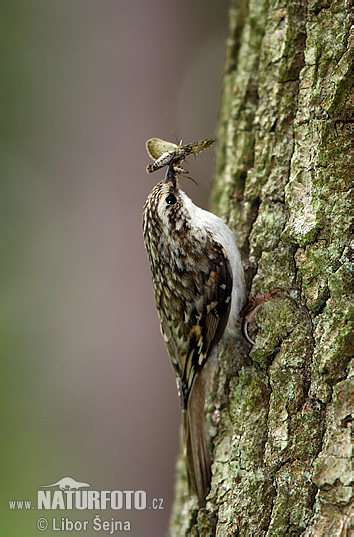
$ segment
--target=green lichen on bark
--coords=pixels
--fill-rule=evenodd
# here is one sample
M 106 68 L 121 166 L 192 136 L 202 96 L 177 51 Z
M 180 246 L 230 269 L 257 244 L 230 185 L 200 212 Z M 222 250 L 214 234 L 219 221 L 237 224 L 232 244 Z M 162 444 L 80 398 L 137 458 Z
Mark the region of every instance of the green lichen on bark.
M 171 535 L 250 535 L 254 536 L 323 535 L 345 535 L 349 528 L 350 478 L 349 336 L 350 332 L 349 302 L 350 288 L 349 240 L 349 112 L 350 94 L 349 5 L 340 0 L 289 1 L 233 0 L 230 10 L 230 34 L 227 44 L 223 100 L 219 119 L 218 142 L 212 209 L 226 220 L 235 232 L 244 263 L 251 297 L 277 286 L 290 289 L 281 299 L 265 303 L 249 328 L 256 343 L 252 348 L 241 339 L 223 350 L 219 358 L 219 372 L 207 405 L 209 429 L 213 450 L 212 486 L 205 508 L 199 511 L 186 494 L 185 477 L 182 468 L 177 473 L 177 495 L 171 526 Z

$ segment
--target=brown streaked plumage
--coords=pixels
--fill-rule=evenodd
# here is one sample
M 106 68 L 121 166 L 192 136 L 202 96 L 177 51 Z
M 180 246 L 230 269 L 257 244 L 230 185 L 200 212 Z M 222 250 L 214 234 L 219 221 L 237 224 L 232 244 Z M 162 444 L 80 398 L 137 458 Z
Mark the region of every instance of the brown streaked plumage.
M 238 251 L 231 232 L 219 218 L 195 206 L 183 191 L 179 188 L 176 167 L 184 156 L 176 155 L 170 159 L 165 179 L 156 185 L 148 197 L 144 207 L 143 218 L 144 239 L 151 267 L 155 299 L 161 325 L 161 330 L 175 371 L 183 416 L 183 424 L 187 471 L 190 491 L 197 494 L 202 506 L 210 486 L 211 472 L 211 462 L 205 434 L 204 415 L 204 384 L 202 374 L 206 361 L 218 351 L 219 343 L 226 332 L 234 334 L 236 319 L 243 303 L 244 293 L 243 272 Z

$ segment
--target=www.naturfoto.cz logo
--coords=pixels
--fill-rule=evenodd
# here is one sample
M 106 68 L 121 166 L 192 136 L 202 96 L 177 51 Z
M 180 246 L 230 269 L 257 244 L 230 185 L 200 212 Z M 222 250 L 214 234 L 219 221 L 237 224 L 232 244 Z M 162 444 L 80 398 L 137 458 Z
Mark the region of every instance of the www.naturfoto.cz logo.
M 37 495 L 37 505 L 28 500 L 9 500 L 9 508 L 16 511 L 33 509 L 42 510 L 92 510 L 96 512 L 102 510 L 128 510 L 163 509 L 163 499 L 153 498 L 148 502 L 146 490 L 91 490 L 89 483 L 76 480 L 70 477 L 64 477 L 51 484 L 38 486 Z M 39 530 L 44 531 L 51 527 L 53 531 L 84 531 L 89 527 L 96 531 L 109 531 L 111 535 L 117 531 L 130 531 L 130 522 L 117 520 L 112 517 L 110 520 L 102 521 L 99 514 L 95 514 L 94 519 L 85 521 L 78 520 L 74 521 L 62 516 L 60 520 L 54 517 L 51 522 L 46 518 L 42 517 L 38 519 L 37 526 Z
M 103 510 L 107 509 L 120 510 L 124 509 L 129 510 L 134 509 L 138 510 L 151 509 L 161 509 L 163 501 L 162 499 L 153 498 L 148 506 L 146 491 L 140 490 L 87 490 L 90 484 L 76 480 L 70 477 L 63 477 L 54 483 L 47 485 L 41 485 L 37 492 L 37 504 L 35 507 L 31 501 L 22 500 L 18 501 L 13 500 L 8 502 L 10 509 L 15 510 L 29 509 L 48 510 L 69 510 L 73 509 L 84 510 Z
M 37 509 L 53 510 L 58 509 L 64 509 L 69 510 L 73 509 L 84 510 L 102 510 L 109 509 L 118 510 L 125 509 L 129 510 L 133 509 L 142 510 L 147 508 L 147 496 L 145 491 L 139 490 L 135 491 L 117 490 L 110 491 L 106 490 L 99 491 L 95 490 L 83 490 L 87 487 L 91 487 L 88 483 L 76 481 L 69 477 L 64 477 L 57 482 L 51 485 L 42 486 L 41 488 L 46 488 L 58 486 L 60 490 L 38 490 L 37 495 Z

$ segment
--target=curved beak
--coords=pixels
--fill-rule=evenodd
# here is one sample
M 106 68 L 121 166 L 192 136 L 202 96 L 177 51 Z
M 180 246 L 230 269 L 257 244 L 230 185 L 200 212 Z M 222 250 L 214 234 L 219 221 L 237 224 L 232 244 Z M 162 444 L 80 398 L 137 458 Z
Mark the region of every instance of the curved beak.
M 164 182 L 171 182 L 174 188 L 175 187 L 177 186 L 178 177 L 177 174 L 175 170 L 175 162 L 172 160 L 168 166 L 168 168 L 165 177 Z

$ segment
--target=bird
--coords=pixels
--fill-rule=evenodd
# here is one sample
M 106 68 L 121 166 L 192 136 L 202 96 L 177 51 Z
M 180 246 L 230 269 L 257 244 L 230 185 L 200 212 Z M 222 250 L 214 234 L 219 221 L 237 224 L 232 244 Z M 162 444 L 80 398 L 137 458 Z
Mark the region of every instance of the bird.
M 182 414 L 183 437 L 189 493 L 197 495 L 200 507 L 205 504 L 211 481 L 211 459 L 205 429 L 205 391 L 208 386 L 209 364 L 215 363 L 221 346 L 229 339 L 237 337 L 240 331 L 239 315 L 245 300 L 245 283 L 241 257 L 232 231 L 219 217 L 195 205 L 179 185 L 178 179 L 179 165 L 186 155 L 171 151 L 170 158 L 163 164 L 168 166 L 165 178 L 155 186 L 147 198 L 143 210 L 143 235 L 151 269 L 154 295 L 162 334 L 174 369 Z

